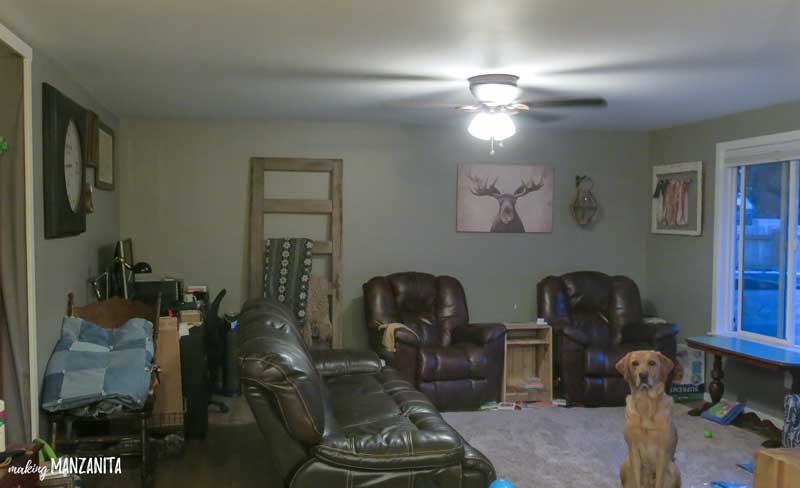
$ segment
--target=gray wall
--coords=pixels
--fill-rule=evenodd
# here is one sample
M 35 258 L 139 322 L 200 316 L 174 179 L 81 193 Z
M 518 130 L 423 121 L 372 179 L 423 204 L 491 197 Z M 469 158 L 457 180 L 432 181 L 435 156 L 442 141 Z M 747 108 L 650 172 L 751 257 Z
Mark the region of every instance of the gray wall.
M 78 236 L 44 240 L 43 184 L 42 141 L 42 83 L 49 83 L 86 108 L 97 112 L 101 119 L 112 127 L 118 127 L 118 119 L 99 105 L 90 94 L 77 84 L 55 63 L 39 50 L 35 50 L 32 70 L 33 92 L 33 143 L 36 277 L 36 301 L 38 336 L 38 363 L 40 383 L 49 357 L 56 342 L 60 336 L 61 320 L 65 313 L 67 292 L 75 292 L 77 304 L 85 304 L 92 298 L 87 280 L 98 272 L 100 247 L 109 245 L 119 238 L 119 192 L 94 191 L 95 213 L 87 216 L 87 232 Z
M 700 160 L 704 162 L 705 176 L 704 184 L 703 235 L 699 237 L 649 235 L 646 240 L 647 262 L 647 293 L 660 315 L 681 324 L 683 337 L 708 333 L 711 327 L 712 277 L 713 270 L 714 174 L 717 143 L 725 141 L 800 129 L 800 103 L 789 103 L 653 132 L 650 161 L 654 165 Z M 782 418 L 782 400 L 783 378 L 781 374 L 746 366 L 730 361 L 726 367 L 726 397 L 748 400 L 749 405 Z
M 516 135 L 494 158 L 488 155 L 488 144 L 471 138 L 464 129 L 333 123 L 281 123 L 184 121 L 123 119 L 121 130 L 121 208 L 122 236 L 133 238 L 136 257 L 148 261 L 158 273 L 180 276 L 193 283 L 208 283 L 214 292 L 225 286 L 229 292 L 222 308 L 235 311 L 243 300 L 246 222 L 250 156 L 342 158 L 344 162 L 344 222 L 343 265 L 344 269 L 345 345 L 365 345 L 361 284 L 373 276 L 407 269 L 451 274 L 463 280 L 473 320 L 524 320 L 535 316 L 535 283 L 545 275 L 586 268 L 626 274 L 645 284 L 645 260 L 642 245 L 648 222 L 646 203 L 649 141 L 646 133 L 528 130 Z M 554 233 L 515 235 L 455 233 L 456 169 L 461 161 L 552 165 L 556 171 Z M 567 205 L 574 195 L 574 174 L 591 174 L 602 209 L 602 222 L 590 229 L 580 229 L 571 219 Z

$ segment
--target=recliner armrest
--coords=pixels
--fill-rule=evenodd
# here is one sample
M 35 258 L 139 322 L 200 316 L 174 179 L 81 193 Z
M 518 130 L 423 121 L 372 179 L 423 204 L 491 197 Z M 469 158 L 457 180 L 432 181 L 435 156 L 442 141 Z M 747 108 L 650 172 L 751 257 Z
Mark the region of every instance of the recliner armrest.
M 416 422 L 418 429 L 387 429 L 379 432 L 360 434 L 334 434 L 312 449 L 316 457 L 330 464 L 355 468 L 393 470 L 450 466 L 462 462 L 465 454 L 464 446 L 459 435 L 437 415 L 431 414 Z
M 457 327 L 453 330 L 453 340 L 457 343 L 467 342 L 479 345 L 484 345 L 504 336 L 506 330 L 505 326 L 499 323 L 482 323 L 480 324 L 468 324 Z
M 589 334 L 585 331 L 580 328 L 573 325 L 567 325 L 560 328 L 560 332 L 572 340 L 585 347 L 589 346 L 591 343 L 591 338 Z
M 380 372 L 382 368 L 380 359 L 377 354 L 372 351 L 362 350 L 312 350 L 311 354 L 316 368 L 323 377 L 327 377 L 354 374 L 375 373 Z
M 410 330 L 403 328 L 399 328 L 395 330 L 395 341 L 418 348 L 421 345 L 419 336 Z

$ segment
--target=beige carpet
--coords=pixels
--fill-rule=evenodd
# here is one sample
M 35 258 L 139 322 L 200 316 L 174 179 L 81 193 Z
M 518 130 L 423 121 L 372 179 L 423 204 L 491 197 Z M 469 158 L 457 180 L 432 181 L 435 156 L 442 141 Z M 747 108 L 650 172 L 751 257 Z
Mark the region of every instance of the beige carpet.
M 596 487 L 619 487 L 618 470 L 627 450 L 622 434 L 624 408 L 570 408 L 530 409 L 519 411 L 459 412 L 444 413 L 444 417 L 466 440 L 485 454 L 495 465 L 498 476 L 514 482 L 517 488 Z M 754 433 L 732 426 L 722 426 L 698 417 L 689 417 L 685 405 L 675 405 L 675 418 L 679 439 L 676 463 L 682 474 L 684 488 L 698 486 L 718 480 L 726 480 L 752 484 L 752 475 L 735 464 L 752 460 L 754 451 L 759 448 L 763 439 Z M 712 430 L 713 437 L 707 440 L 702 433 L 706 429 Z

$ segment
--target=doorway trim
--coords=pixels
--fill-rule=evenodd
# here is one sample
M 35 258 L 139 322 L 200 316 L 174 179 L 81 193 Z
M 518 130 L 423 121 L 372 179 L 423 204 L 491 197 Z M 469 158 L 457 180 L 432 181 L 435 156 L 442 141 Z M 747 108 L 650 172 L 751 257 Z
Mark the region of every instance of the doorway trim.
M 36 303 L 34 217 L 33 155 L 32 84 L 32 73 L 33 49 L 0 22 L 0 40 L 21 56 L 23 60 L 24 132 L 25 145 L 24 150 L 25 180 L 26 249 L 27 291 L 29 348 L 30 400 L 31 430 L 32 438 L 37 438 L 39 434 L 39 398 L 37 344 L 37 326 Z

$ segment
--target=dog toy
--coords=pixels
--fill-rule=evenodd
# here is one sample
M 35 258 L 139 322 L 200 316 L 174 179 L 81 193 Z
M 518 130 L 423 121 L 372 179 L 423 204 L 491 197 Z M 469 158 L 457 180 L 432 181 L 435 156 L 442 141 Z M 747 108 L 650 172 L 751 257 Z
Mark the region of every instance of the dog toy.
M 710 430 L 704 430 L 704 437 L 709 439 L 713 437 L 712 431 Z
M 507 480 L 503 479 L 497 479 L 490 484 L 489 488 L 514 488 L 514 484 L 511 482 Z

